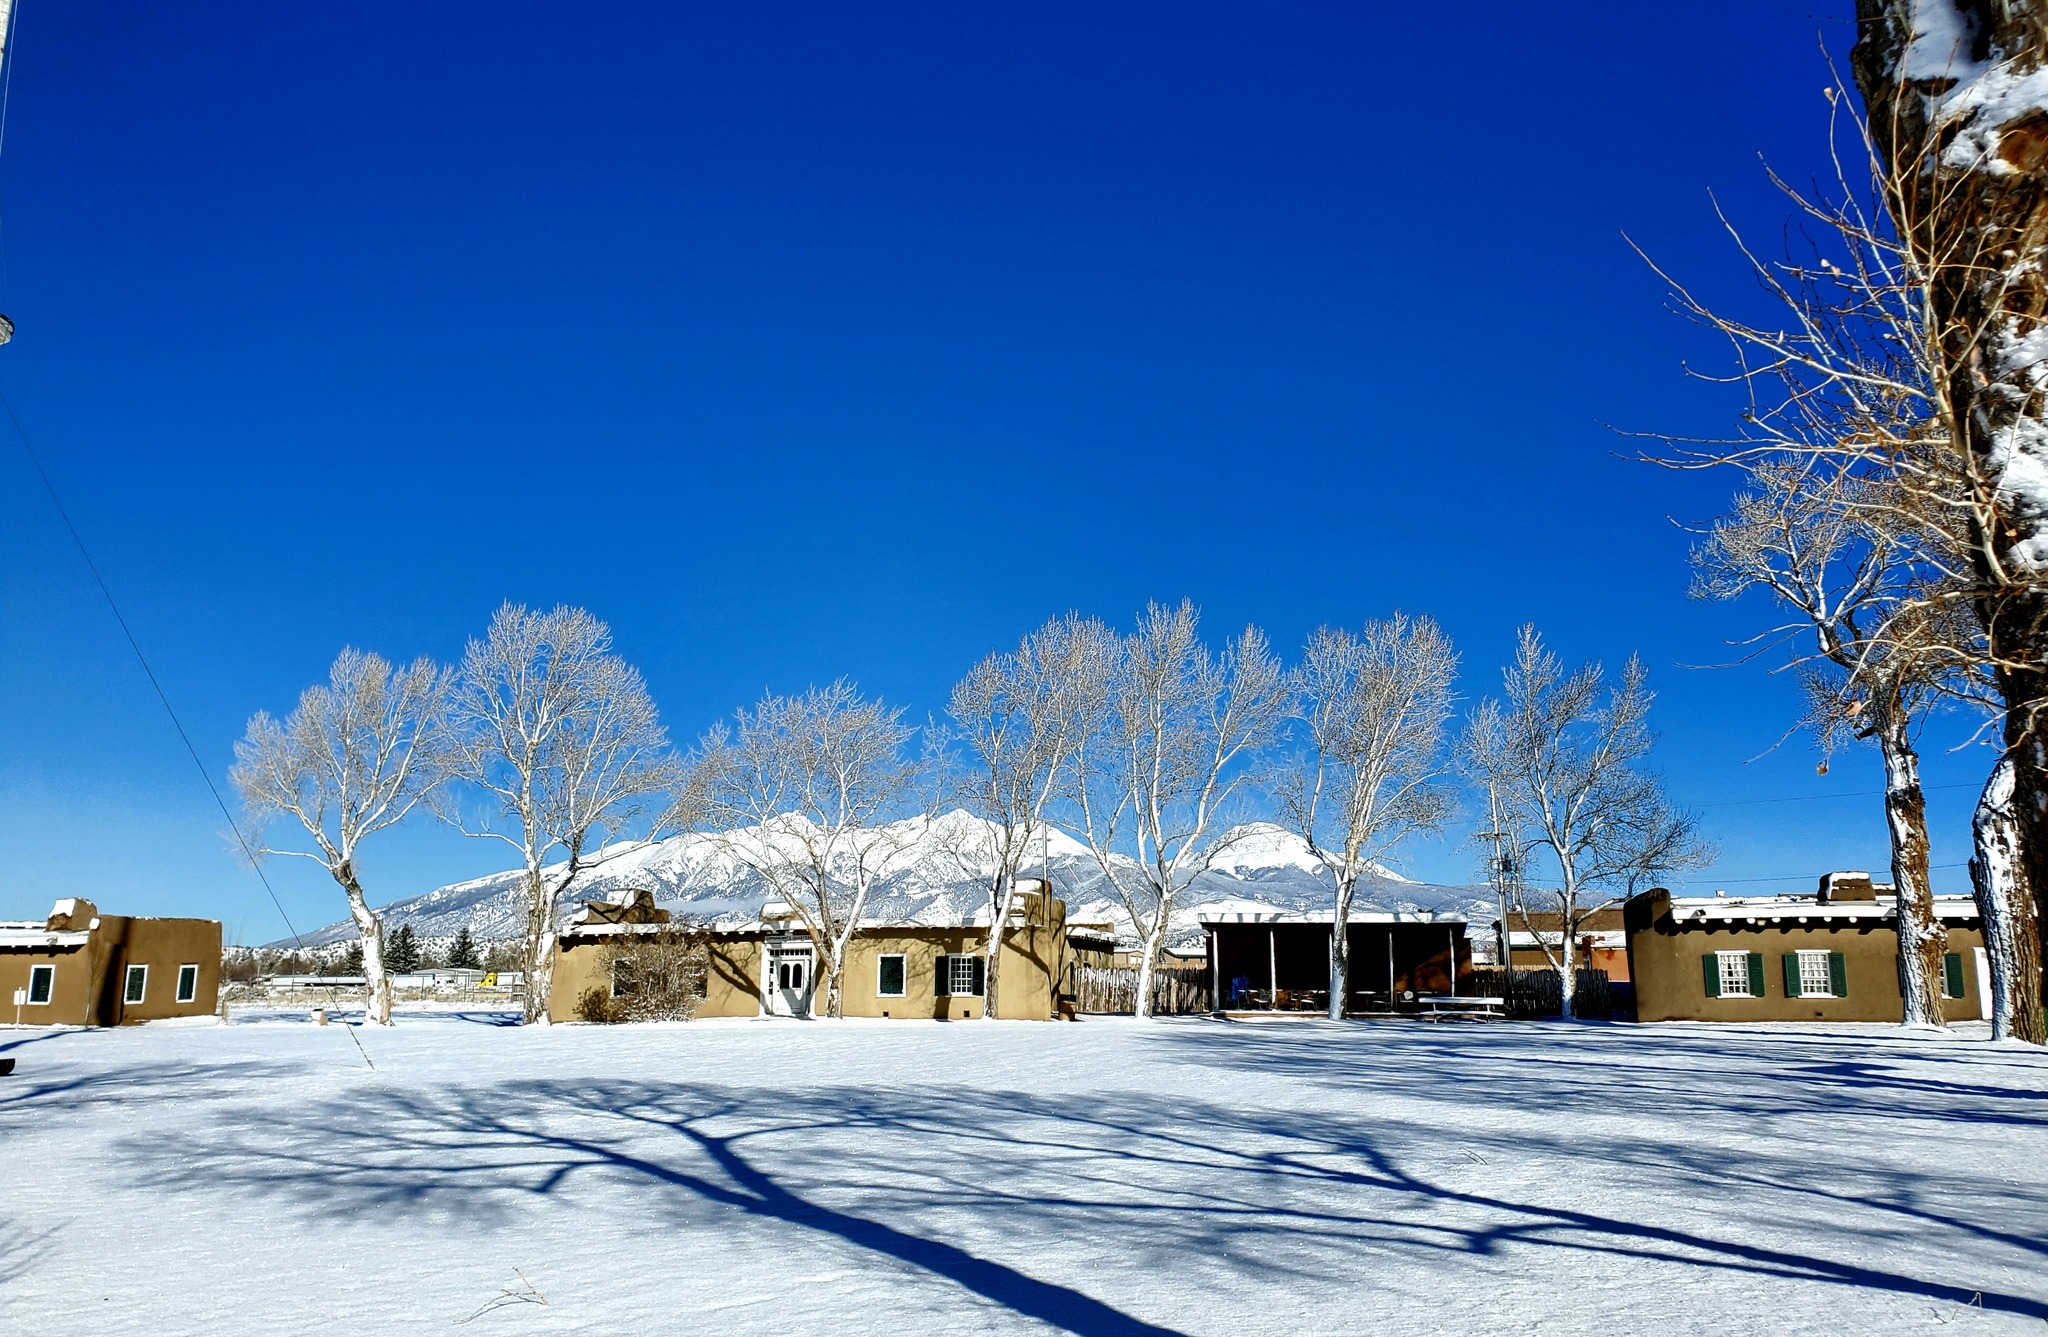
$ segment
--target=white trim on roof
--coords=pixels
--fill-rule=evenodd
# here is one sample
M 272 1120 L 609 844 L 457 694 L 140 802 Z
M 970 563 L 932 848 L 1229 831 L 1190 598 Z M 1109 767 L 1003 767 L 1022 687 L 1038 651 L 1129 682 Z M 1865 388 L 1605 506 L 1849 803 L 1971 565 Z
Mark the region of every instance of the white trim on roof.
M 1196 923 L 1204 928 L 1225 924 L 1328 925 L 1334 922 L 1335 910 L 1299 912 L 1268 908 L 1259 909 L 1246 908 L 1198 913 Z M 1469 923 L 1465 915 L 1434 912 L 1361 910 L 1354 909 L 1349 918 L 1349 924 L 1407 924 L 1463 926 Z
M 90 942 L 91 933 L 84 930 L 51 931 L 41 922 L 32 922 L 24 924 L 10 923 L 0 924 L 0 949 L 43 948 L 59 947 L 72 948 L 84 946 Z
M 1810 898 L 1720 898 L 1671 902 L 1672 920 L 1679 924 L 1735 924 L 1757 922 L 1887 921 L 1896 918 L 1895 900 L 1874 901 L 1823 902 Z M 1978 917 L 1978 909 L 1971 897 L 1948 896 L 1933 898 L 1936 917 L 1945 920 L 1966 920 Z

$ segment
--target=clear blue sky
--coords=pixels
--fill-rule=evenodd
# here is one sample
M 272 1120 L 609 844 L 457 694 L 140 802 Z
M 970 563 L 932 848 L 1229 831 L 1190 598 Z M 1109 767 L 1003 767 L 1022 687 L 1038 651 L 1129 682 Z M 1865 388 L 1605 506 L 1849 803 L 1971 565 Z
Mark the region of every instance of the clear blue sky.
M 1783 221 L 1756 155 L 1799 176 L 1820 163 L 1824 40 L 1843 50 L 1849 10 L 1730 0 L 1605 7 L 1306 5 L 57 5 L 24 0 L 0 174 L 5 309 L 21 329 L 0 357 L 4 385 L 215 773 L 254 709 L 285 710 L 343 644 L 452 658 L 500 600 L 583 603 L 610 621 L 682 739 L 757 694 L 844 674 L 922 716 L 975 657 L 1068 607 L 1124 622 L 1146 598 L 1194 597 L 1218 630 L 1255 619 L 1287 646 L 1320 622 L 1429 611 L 1463 646 L 1468 696 L 1492 689 L 1518 623 L 1534 619 L 1568 658 L 1646 656 L 1661 692 L 1662 766 L 1723 849 L 1704 885 L 1886 863 L 1876 800 L 1734 801 L 1872 790 L 1876 766 L 1857 754 L 1820 778 L 1802 741 L 1755 763 L 1795 715 L 1792 685 L 1756 669 L 1700 670 L 1768 611 L 1691 604 L 1677 517 L 1713 515 L 1730 483 L 1630 464 L 1602 423 L 1701 432 L 1727 422 L 1731 401 L 1683 379 L 1679 359 L 1716 350 L 1672 315 L 1620 231 L 1731 302 L 1751 300 L 1707 206 L 1710 186 L 1768 240 Z M 0 916 L 41 915 L 54 895 L 85 893 L 112 910 L 215 915 L 248 941 L 282 933 L 12 439 L 0 466 Z M 423 826 L 366 857 L 377 900 L 496 868 L 499 852 Z M 280 866 L 277 882 L 301 927 L 339 917 L 340 898 L 316 870 Z M 1968 789 L 1936 790 L 1936 864 L 1963 860 Z M 1956 720 L 1930 738 L 1930 781 L 1974 784 L 1986 755 L 1946 753 Z M 1412 874 L 1464 881 L 1473 853 L 1454 840 L 1410 850 Z

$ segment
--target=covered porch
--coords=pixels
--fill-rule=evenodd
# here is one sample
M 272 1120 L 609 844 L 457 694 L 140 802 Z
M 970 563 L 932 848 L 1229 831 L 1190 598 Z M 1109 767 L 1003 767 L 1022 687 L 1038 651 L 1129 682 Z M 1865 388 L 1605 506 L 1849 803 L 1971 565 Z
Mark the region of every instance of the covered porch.
M 1205 935 L 1212 993 L 1218 1012 L 1328 1013 L 1333 914 L 1244 909 L 1205 914 L 1199 920 Z M 1412 912 L 1354 911 L 1346 928 L 1348 953 L 1347 1015 L 1382 1014 L 1419 1010 L 1424 999 L 1456 997 L 1462 988 L 1470 992 L 1471 960 L 1463 916 Z

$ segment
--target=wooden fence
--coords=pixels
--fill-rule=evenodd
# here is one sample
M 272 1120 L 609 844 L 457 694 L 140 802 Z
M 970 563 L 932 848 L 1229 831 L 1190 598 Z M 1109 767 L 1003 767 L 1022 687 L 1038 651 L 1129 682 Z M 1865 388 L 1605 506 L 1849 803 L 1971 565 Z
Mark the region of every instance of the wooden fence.
M 1076 965 L 1073 982 L 1076 1008 L 1081 1013 L 1134 1015 L 1137 993 L 1138 969 Z M 1154 1015 L 1204 1014 L 1211 1010 L 1210 993 L 1206 975 L 1198 971 L 1163 969 L 1155 971 L 1152 981 L 1152 1007 Z
M 1561 983 L 1558 971 L 1547 969 L 1492 969 L 1473 970 L 1467 983 L 1461 979 L 1459 993 L 1505 998 L 1505 1013 L 1511 1017 L 1548 1017 L 1561 1015 Z M 1612 992 L 1606 971 L 1591 969 L 1577 970 L 1574 1013 L 1581 1018 L 1606 1018 L 1612 1014 Z

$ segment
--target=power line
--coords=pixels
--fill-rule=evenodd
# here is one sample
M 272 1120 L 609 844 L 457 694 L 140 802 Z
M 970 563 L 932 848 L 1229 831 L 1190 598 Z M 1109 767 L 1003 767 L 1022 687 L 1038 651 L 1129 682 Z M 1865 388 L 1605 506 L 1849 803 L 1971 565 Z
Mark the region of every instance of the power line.
M 306 950 L 303 940 L 268 879 L 252 845 L 247 840 L 143 650 L 42 463 L 4 390 L 0 390 L 0 405 L 4 407 L 21 446 L 135 656 L 236 841 L 301 951 Z M 354 1027 L 343 1026 L 365 1062 L 374 1071 L 374 1064 L 363 1047 Z
M 1848 791 L 1832 794 L 1821 794 L 1712 802 L 1692 805 L 1705 808 L 1813 801 L 1854 798 L 1881 797 L 1888 791 L 1882 790 Z M 1923 792 L 1941 790 L 1964 789 L 1976 789 L 1978 785 L 1965 782 L 1959 783 L 1921 786 Z

